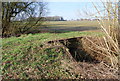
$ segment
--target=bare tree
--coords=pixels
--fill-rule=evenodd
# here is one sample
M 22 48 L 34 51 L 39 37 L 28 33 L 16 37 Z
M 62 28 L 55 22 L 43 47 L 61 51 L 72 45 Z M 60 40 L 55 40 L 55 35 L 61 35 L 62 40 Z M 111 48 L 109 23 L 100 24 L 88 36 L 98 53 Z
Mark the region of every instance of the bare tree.
M 2 5 L 2 26 L 3 30 L 2 32 L 2 36 L 8 36 L 15 35 L 19 33 L 20 34 L 24 33 L 30 29 L 32 27 L 38 24 L 38 23 L 41 24 L 43 19 L 43 17 L 45 14 L 47 9 L 46 8 L 46 3 L 42 2 L 3 2 Z M 33 21 L 31 21 L 30 18 L 37 18 Z M 25 21 L 26 20 L 28 21 Z

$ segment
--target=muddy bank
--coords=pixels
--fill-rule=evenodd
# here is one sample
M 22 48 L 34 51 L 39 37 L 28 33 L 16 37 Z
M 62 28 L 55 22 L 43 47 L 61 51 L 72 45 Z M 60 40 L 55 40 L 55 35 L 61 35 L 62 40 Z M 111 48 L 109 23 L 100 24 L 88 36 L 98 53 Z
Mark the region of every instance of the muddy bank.
M 99 49 L 96 49 L 91 42 L 86 39 L 86 37 L 76 37 L 78 38 L 73 38 L 58 40 L 50 41 L 47 43 L 52 44 L 56 43 L 55 44 L 59 43 L 66 47 L 67 48 L 69 53 L 69 57 L 73 57 L 72 58 L 74 61 L 67 62 L 63 60 L 62 63 L 63 68 L 67 68 L 65 69 L 70 72 L 70 74 L 74 73 L 76 74 L 76 78 L 80 78 L 83 77 L 81 78 L 92 79 L 118 79 L 118 68 L 116 67 L 117 68 L 112 68 L 108 65 L 110 65 L 110 59 L 101 54 L 103 52 Z M 87 37 L 93 42 L 97 45 L 99 46 L 100 44 L 100 42 L 98 42 L 103 40 L 101 39 L 99 39 L 95 37 Z M 104 51 L 103 53 L 105 54 Z
M 101 52 L 98 48 L 97 51 L 93 51 L 96 50 L 95 46 L 92 45 L 90 41 L 86 40 L 86 37 L 78 37 L 76 38 L 72 38 L 59 40 L 51 41 L 47 42 L 51 44 L 52 43 L 58 43 L 58 42 L 62 44 L 69 49 L 69 51 L 74 60 L 78 61 L 77 62 L 81 61 L 79 62 L 91 62 L 98 63 L 102 61 L 109 64 L 110 60 L 110 59 L 99 53 L 101 53 Z M 98 39 L 94 37 L 87 37 L 91 40 L 95 43 L 95 44 L 99 46 L 100 42 L 96 40 L 98 40 Z

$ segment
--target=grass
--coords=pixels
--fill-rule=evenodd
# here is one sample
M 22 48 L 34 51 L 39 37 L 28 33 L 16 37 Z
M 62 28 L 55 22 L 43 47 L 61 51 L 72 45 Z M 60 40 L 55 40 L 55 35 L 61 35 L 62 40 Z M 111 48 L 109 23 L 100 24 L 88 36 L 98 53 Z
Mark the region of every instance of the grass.
M 97 32 L 88 31 L 90 32 L 84 31 L 85 32 L 74 31 L 70 31 L 66 33 L 41 33 L 35 34 L 21 35 L 20 37 L 16 37 L 4 38 L 2 40 L 2 56 L 3 54 L 2 58 L 3 78 L 7 79 L 14 78 L 14 79 L 17 78 L 23 79 L 32 78 L 66 78 L 70 77 L 75 78 L 74 74 L 72 74 L 68 72 L 66 72 L 66 70 L 60 66 L 61 64 L 61 60 L 65 59 L 64 58 L 65 52 L 63 49 L 64 48 L 50 48 L 42 49 L 42 47 L 46 44 L 44 43 L 53 40 L 57 40 L 71 38 L 83 36 L 100 36 L 104 35 L 100 32 L 96 33 Z
M 32 29 L 28 31 L 35 32 L 36 31 L 43 32 L 58 33 L 65 33 L 75 31 L 93 31 L 94 32 L 95 31 L 100 32 L 99 26 L 97 21 L 47 21 L 43 23 L 43 26 L 39 26 L 39 23 L 36 27 L 30 28 Z
M 90 31 L 99 30 L 98 27 L 99 27 L 96 21 L 49 21 L 51 22 L 45 22 L 44 25 L 46 25 L 46 23 L 47 23 L 47 27 L 45 28 L 44 26 L 43 29 L 45 29 L 47 31 L 54 33 L 54 32 L 57 33 L 64 33 L 74 31 Z
M 90 26 L 96 27 L 94 26 L 98 27 L 98 22 L 96 21 L 89 21 L 85 20 L 87 21 L 83 20 L 85 21 L 51 21 L 50 20 L 49 25 L 51 25 L 55 26 L 53 25 L 60 26 L 58 25 L 66 27 L 77 26 L 83 26 L 86 27 L 84 26 L 88 27 L 92 27 Z M 48 23 L 48 22 L 47 21 L 47 23 Z
M 20 41 L 24 40 L 25 41 L 33 40 L 38 41 L 36 40 L 44 42 L 45 41 L 55 40 L 64 39 L 77 37 L 84 36 L 91 36 L 91 35 L 96 36 L 100 36 L 104 35 L 100 32 L 96 33 L 97 32 L 86 32 L 88 31 L 84 32 L 80 32 L 76 31 L 77 32 L 72 31 L 74 32 L 64 33 L 60 33 L 56 34 L 52 33 L 43 33 L 35 34 L 21 35 L 20 37 L 16 37 L 4 38 L 2 39 L 3 43 L 2 41 L 3 46 L 6 42 L 14 41 L 12 42 L 14 43 L 20 40 Z M 20 45 L 22 43 L 21 41 Z

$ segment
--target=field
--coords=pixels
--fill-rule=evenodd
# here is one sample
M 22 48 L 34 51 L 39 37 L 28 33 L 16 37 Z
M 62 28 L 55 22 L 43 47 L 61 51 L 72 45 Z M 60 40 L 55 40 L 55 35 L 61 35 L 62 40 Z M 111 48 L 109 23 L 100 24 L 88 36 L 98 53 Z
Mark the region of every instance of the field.
M 40 28 L 44 31 L 44 30 L 52 33 L 64 33 L 74 31 L 96 31 L 97 30 L 98 32 L 99 28 L 98 29 L 99 26 L 97 21 L 52 21 L 48 22 L 45 22 L 44 25 L 48 24 L 46 25 L 48 26 L 44 27 Z
M 96 78 L 100 79 L 101 78 L 116 78 L 116 76 L 115 72 L 111 72 L 103 63 L 96 63 L 92 61 L 92 63 L 84 61 L 85 60 L 89 61 L 88 59 L 84 59 L 85 57 L 81 60 L 74 61 L 70 58 L 78 59 L 73 55 L 71 54 L 77 53 L 76 49 L 83 50 L 83 51 L 79 51 L 80 53 L 84 53 L 83 47 L 85 46 L 78 43 L 81 43 L 77 41 L 85 42 L 84 37 L 102 37 L 103 33 L 101 32 L 99 27 L 97 21 L 51 21 L 53 22 L 48 22 L 44 23 L 45 27 L 36 27 L 43 33 L 31 34 L 22 35 L 19 37 L 2 38 L 2 44 L 3 48 L 2 55 L 3 53 L 2 60 L 3 60 L 2 65 L 3 70 L 2 71 L 4 80 L 5 79 L 19 79 L 17 78 L 24 79 L 28 79 L 32 78 L 41 79 L 72 79 L 89 78 L 93 79 Z M 80 48 L 76 48 L 72 49 L 74 45 L 76 46 L 80 45 Z M 72 53 L 73 51 L 74 49 L 74 53 Z M 79 57 L 82 58 L 82 57 L 83 56 Z M 107 68 L 102 68 L 105 67 Z

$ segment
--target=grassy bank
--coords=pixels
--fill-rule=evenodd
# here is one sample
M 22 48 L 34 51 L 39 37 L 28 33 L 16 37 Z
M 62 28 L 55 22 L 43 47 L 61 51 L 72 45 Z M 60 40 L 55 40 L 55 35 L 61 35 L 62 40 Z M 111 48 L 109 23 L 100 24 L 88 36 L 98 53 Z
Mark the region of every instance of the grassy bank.
M 45 49 L 43 49 L 41 48 L 45 45 L 45 41 L 46 42 L 53 40 L 65 39 L 70 38 L 82 36 L 102 36 L 102 34 L 100 33 L 97 34 L 92 32 L 70 32 L 68 33 L 62 33 L 58 34 L 46 33 L 35 34 L 23 35 L 19 37 L 14 37 L 6 38 L 2 39 L 3 50 L 2 55 L 3 53 L 2 60 L 3 70 L 3 74 L 4 78 L 41 78 L 39 77 L 46 78 L 57 78 L 59 77 L 64 78 L 73 77 L 72 75 L 67 72 L 60 66 L 61 60 L 63 60 L 64 59 L 65 51 L 63 51 L 63 48 L 47 48 L 47 45 Z

